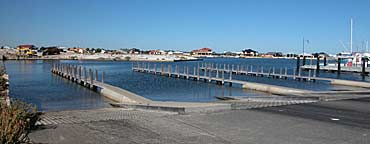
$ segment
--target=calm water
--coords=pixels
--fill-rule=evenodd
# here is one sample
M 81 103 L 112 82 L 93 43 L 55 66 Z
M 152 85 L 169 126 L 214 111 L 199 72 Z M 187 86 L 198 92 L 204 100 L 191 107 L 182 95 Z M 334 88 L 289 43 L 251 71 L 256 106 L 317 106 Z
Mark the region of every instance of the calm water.
M 202 82 L 157 76 L 134 72 L 131 71 L 132 62 L 100 61 L 82 61 L 62 60 L 58 61 L 36 60 L 31 61 L 5 61 L 7 70 L 10 76 L 10 93 L 12 97 L 26 100 L 37 105 L 39 109 L 47 111 L 71 109 L 83 109 L 103 107 L 107 107 L 110 101 L 104 98 L 97 93 L 54 75 L 52 75 L 50 71 L 52 63 L 59 63 L 85 66 L 89 68 L 94 68 L 105 71 L 106 75 L 105 81 L 110 84 L 123 88 L 153 100 L 168 101 L 191 101 L 195 102 L 216 101 L 215 96 L 244 96 L 267 95 L 269 94 L 243 89 L 237 85 L 230 87 L 228 85 L 222 86 Z M 244 76 L 233 76 L 233 78 L 248 81 L 285 86 L 295 88 L 307 89 L 320 91 L 325 90 L 336 90 L 346 88 L 341 86 L 332 86 L 325 82 L 318 82 L 314 83 L 272 79 L 267 78 Z M 296 61 L 284 59 L 235 59 L 213 58 L 211 59 L 204 59 L 205 62 L 240 65 L 255 65 L 264 66 L 267 72 L 267 67 L 287 67 L 290 74 L 295 67 Z M 172 64 L 174 69 L 175 65 L 179 65 L 182 71 L 184 66 L 188 65 L 190 67 L 189 72 L 193 73 L 193 67 L 199 62 L 176 62 L 176 63 L 156 63 L 158 70 L 160 64 L 168 65 Z M 359 74 L 343 74 L 338 78 L 356 80 L 362 80 Z M 321 72 L 320 77 L 332 77 L 337 78 L 336 74 Z M 367 77 L 366 81 L 370 81 Z

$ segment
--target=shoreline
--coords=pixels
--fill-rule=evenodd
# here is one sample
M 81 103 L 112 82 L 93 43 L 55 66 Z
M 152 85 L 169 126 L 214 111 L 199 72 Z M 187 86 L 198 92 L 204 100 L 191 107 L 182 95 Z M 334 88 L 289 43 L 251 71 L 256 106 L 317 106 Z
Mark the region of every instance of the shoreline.
M 279 57 L 225 57 L 219 56 L 221 57 L 196 57 L 196 59 L 171 59 L 165 60 L 147 59 L 139 59 L 129 60 L 123 59 L 105 58 L 81 58 L 83 59 L 76 58 L 6 58 L 2 59 L 3 61 L 10 60 L 85 60 L 104 61 L 124 61 L 143 62 L 173 62 L 192 61 L 203 61 L 203 59 L 213 59 L 220 58 L 239 59 L 295 59 L 297 58 Z M 328 60 L 332 60 L 336 58 L 328 58 Z M 309 60 L 311 59 L 306 59 Z

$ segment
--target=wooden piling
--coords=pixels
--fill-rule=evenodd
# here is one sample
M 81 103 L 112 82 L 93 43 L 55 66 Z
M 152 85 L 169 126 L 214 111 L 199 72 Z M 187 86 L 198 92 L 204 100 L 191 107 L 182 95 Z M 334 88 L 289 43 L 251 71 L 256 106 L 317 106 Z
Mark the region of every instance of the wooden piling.
M 78 66 L 75 66 L 74 68 L 75 78 L 76 83 L 78 79 L 78 78 L 77 74 L 78 76 Z
M 198 62 L 197 69 L 197 79 L 199 82 L 200 78 L 200 69 L 199 64 Z
M 172 75 L 172 65 L 169 65 L 169 67 L 168 72 L 170 78 Z
M 230 72 L 230 64 L 228 64 L 227 67 L 228 72 Z
M 197 67 L 193 66 L 193 76 L 195 79 L 196 75 L 196 68 Z
M 337 70 L 337 74 L 340 75 L 341 71 L 341 58 L 338 57 L 338 62 L 337 60 L 338 64 L 337 62 L 338 65 Z
M 320 58 L 318 54 L 317 57 L 316 64 L 316 68 L 315 77 L 318 73 L 319 75 L 320 65 Z
M 287 79 L 288 74 L 287 73 L 288 69 L 287 71 L 287 67 L 285 67 L 285 79 Z
M 80 84 L 82 80 L 82 73 L 81 66 L 79 66 L 78 71 L 78 76 L 79 74 L 78 79 L 78 80 Z
M 269 67 L 268 72 L 268 77 L 272 76 L 271 75 L 271 67 Z
M 232 86 L 232 72 L 228 73 L 230 74 L 229 79 L 229 86 Z
M 89 70 L 89 75 L 90 85 L 89 83 L 91 89 L 93 86 L 93 73 L 90 67 Z
M 105 75 L 105 71 L 103 69 L 102 74 L 102 79 L 101 80 L 104 85 Z
M 296 72 L 298 72 L 300 68 L 300 56 L 298 56 L 297 59 L 296 68 Z
M 148 63 L 148 69 L 147 70 L 149 74 L 150 72 L 150 63 Z
M 84 85 L 87 85 L 87 72 L 86 67 L 83 68 L 84 72 Z
M 189 68 L 190 67 L 186 66 L 186 79 L 189 79 Z
M 232 78 L 232 73 L 230 71 L 229 75 L 229 79 L 231 82 Z
M 204 70 L 204 81 L 206 81 L 207 73 L 207 64 Z
M 237 65 L 236 72 L 237 76 L 239 73 L 240 67 L 241 66 Z
M 164 66 L 165 65 L 161 64 L 161 75 L 164 75 Z
M 366 58 L 362 58 L 361 61 L 362 61 L 362 65 L 360 66 L 362 66 L 362 70 L 361 74 L 363 79 L 365 78 L 366 74 L 366 65 L 367 59 Z
M 224 80 L 225 76 L 224 78 L 225 70 L 222 70 L 222 85 L 224 85 Z
M 216 79 L 218 79 L 219 75 L 219 71 L 220 70 L 216 69 Z
M 209 77 L 208 81 L 211 82 L 212 80 L 212 64 L 211 67 L 209 71 Z
M 282 78 L 282 67 L 280 67 L 279 79 L 280 78 Z
M 157 68 L 155 63 L 154 65 L 154 75 L 158 74 L 157 73 Z
M 263 76 L 264 72 L 264 68 L 265 67 L 261 66 L 261 73 Z

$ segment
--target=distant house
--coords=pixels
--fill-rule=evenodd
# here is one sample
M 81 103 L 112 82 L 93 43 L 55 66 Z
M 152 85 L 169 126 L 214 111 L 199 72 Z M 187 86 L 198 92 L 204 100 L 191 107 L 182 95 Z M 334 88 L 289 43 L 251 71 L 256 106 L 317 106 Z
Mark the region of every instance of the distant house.
M 130 54 L 140 54 L 141 53 L 140 49 L 134 48 L 131 49 L 127 52 Z
M 40 49 L 41 53 L 42 51 L 42 55 L 59 55 L 62 50 L 63 49 L 59 49 L 58 47 L 43 47 L 41 48 Z
M 178 51 L 176 51 L 171 54 L 175 55 L 184 55 L 184 52 Z
M 212 55 L 213 52 L 211 48 L 200 48 L 202 49 L 194 50 L 193 49 L 192 54 L 195 55 Z
M 287 56 L 285 57 L 294 58 L 298 56 L 298 55 L 293 53 L 289 53 L 285 55 Z
M 21 55 L 26 56 L 26 55 L 31 56 L 36 54 L 37 52 L 37 48 L 33 45 L 20 45 L 18 46 L 17 47 L 17 55 Z
M 148 54 L 151 55 L 162 55 L 166 53 L 162 50 L 150 50 Z
M 72 52 L 83 54 L 87 52 L 88 51 L 84 48 L 80 48 L 75 47 L 71 48 L 68 48 L 69 51 L 74 51 Z
M 258 56 L 258 52 L 254 50 L 250 49 L 246 49 L 242 51 L 242 54 L 245 56 Z

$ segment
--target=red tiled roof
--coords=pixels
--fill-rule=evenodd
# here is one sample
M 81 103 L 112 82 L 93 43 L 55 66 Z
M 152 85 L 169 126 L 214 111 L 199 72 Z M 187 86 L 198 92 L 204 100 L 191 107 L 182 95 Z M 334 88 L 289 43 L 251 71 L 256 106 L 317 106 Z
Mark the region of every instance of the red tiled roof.
M 30 48 L 34 47 L 34 45 L 20 45 L 17 47 Z
M 194 52 L 211 52 L 213 50 L 210 48 L 202 48 L 200 49 L 191 51 Z

